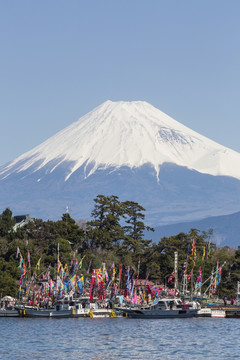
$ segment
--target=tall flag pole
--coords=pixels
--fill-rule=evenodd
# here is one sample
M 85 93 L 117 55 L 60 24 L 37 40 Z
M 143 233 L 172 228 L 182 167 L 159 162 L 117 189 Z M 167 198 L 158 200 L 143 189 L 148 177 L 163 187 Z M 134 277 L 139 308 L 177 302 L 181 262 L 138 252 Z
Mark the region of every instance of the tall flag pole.
M 139 255 L 138 263 L 138 267 L 137 280 L 137 282 L 139 278 L 140 266 L 140 257 Z
M 174 253 L 174 267 L 175 279 L 174 288 L 177 289 L 178 287 L 178 253 L 176 250 Z
M 57 274 L 59 272 L 60 268 L 59 253 L 59 244 L 58 242 L 57 251 Z
M 30 257 L 30 253 L 28 249 L 28 258 L 27 256 L 28 265 L 29 279 L 31 276 L 31 268 Z
M 121 282 L 122 268 L 122 264 L 120 264 L 119 269 L 119 274 L 118 287 L 118 291 L 120 291 L 121 287 Z
M 90 272 L 91 262 L 92 264 L 92 259 L 91 257 L 89 264 L 87 272 L 88 274 Z

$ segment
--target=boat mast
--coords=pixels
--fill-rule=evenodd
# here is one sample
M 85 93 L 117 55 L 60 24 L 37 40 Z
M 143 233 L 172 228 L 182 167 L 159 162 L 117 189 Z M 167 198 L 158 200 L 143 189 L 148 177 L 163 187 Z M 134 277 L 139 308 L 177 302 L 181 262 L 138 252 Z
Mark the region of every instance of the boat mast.
M 174 253 L 174 270 L 175 276 L 174 280 L 175 278 L 174 287 L 176 291 L 178 288 L 178 253 L 176 250 Z

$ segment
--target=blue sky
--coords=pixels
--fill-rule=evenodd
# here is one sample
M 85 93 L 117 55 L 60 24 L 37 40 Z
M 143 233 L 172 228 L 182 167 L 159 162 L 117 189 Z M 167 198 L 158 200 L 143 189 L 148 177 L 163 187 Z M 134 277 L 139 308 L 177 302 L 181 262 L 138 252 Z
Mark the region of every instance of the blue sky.
M 51 136 L 108 99 L 115 101 L 145 100 L 190 128 L 222 144 L 240 152 L 240 109 L 239 105 L 240 93 L 240 24 L 239 19 L 240 1 L 203 0 L 199 1 L 187 0 L 130 0 L 110 0 L 80 1 L 44 0 L 38 1 L 13 0 L 0 2 L 0 117 L 1 121 L 0 140 L 0 166 L 36 146 Z

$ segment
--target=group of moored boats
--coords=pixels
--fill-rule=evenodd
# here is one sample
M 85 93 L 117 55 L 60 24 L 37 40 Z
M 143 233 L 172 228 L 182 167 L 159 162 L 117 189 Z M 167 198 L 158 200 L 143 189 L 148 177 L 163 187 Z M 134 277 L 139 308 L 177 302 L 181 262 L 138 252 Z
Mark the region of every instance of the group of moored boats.
M 93 318 L 106 317 L 124 317 L 129 318 L 152 319 L 177 318 L 208 317 L 220 318 L 227 317 L 231 318 L 233 317 L 240 318 L 240 309 L 235 307 L 230 309 L 207 307 L 201 307 L 199 303 L 194 301 L 184 302 L 177 298 L 157 298 L 149 305 L 129 305 L 115 306 L 113 310 L 109 303 L 101 304 L 96 302 L 91 304 L 87 299 L 70 299 L 67 297 L 57 302 L 52 308 L 43 308 L 31 306 L 24 304 L 15 305 L 12 309 L 0 309 L 0 317 L 19 317 L 42 318 L 70 318 L 89 317 Z

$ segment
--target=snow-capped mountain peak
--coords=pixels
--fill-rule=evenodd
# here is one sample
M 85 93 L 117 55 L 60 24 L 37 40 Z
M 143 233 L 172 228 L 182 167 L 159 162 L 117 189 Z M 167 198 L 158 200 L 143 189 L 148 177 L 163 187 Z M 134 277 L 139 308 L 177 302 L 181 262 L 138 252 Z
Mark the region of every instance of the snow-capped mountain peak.
M 48 172 L 52 172 L 60 165 L 66 162 L 68 166 L 67 174 L 64 175 L 66 181 L 77 170 L 84 165 L 85 177 L 92 175 L 99 168 L 104 169 L 111 167 L 118 168 L 124 166 L 132 168 L 139 167 L 145 164 L 150 164 L 155 170 L 158 177 L 162 163 L 171 163 L 189 168 L 205 174 L 230 176 L 240 179 L 240 167 L 236 165 L 240 163 L 240 154 L 217 143 L 199 134 L 176 121 L 161 111 L 144 101 L 120 102 L 107 101 L 33 149 L 14 160 L 0 169 L 0 177 L 5 178 L 13 172 L 21 172 L 31 168 L 31 172 L 36 172 L 48 165 Z

